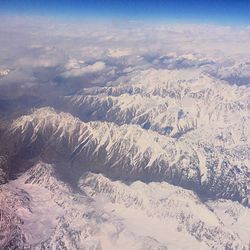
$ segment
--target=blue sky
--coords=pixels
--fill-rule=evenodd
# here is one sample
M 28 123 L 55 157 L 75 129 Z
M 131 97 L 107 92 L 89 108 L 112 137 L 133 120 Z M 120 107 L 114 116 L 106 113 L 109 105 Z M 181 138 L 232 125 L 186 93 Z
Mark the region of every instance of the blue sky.
M 204 1 L 198 0 L 151 0 L 140 1 L 136 0 L 88 0 L 62 0 L 58 1 L 52 0 L 0 0 L 0 9 L 1 13 L 9 14 L 32 15 L 58 16 L 61 17 L 92 18 L 104 18 L 145 20 L 188 22 L 211 23 L 234 24 L 250 24 L 250 0 L 208 0 Z

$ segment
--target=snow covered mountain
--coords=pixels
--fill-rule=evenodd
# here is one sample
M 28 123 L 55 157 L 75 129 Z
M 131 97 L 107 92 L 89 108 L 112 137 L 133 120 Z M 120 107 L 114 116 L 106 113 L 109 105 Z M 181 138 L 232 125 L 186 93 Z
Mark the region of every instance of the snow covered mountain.
M 195 193 L 163 182 L 154 182 L 147 184 L 137 181 L 130 185 L 126 185 L 119 181 L 112 181 L 100 174 L 86 173 L 82 175 L 78 183 L 79 191 L 75 193 L 71 187 L 58 179 L 53 165 L 39 162 L 17 179 L 1 186 L 1 220 L 2 226 L 0 242 L 5 249 L 23 248 L 42 249 L 124 249 L 124 244 L 131 249 L 180 249 L 184 246 L 190 249 L 247 249 L 248 243 L 248 235 L 242 232 L 242 226 L 249 227 L 249 210 L 236 202 L 220 200 L 203 203 Z M 230 220 L 225 219 L 230 213 L 234 215 Z M 37 220 L 41 222 L 37 228 Z
M 145 182 L 158 181 L 165 181 L 213 197 L 226 198 L 238 201 L 245 205 L 249 204 L 250 192 L 247 163 L 248 151 L 248 146 L 238 145 L 232 148 L 228 148 L 222 144 L 218 145 L 212 141 L 205 142 L 200 139 L 193 139 L 191 144 L 191 138 L 197 137 L 197 133 L 180 139 L 162 135 L 150 130 L 146 130 L 136 125 L 124 125 L 118 126 L 112 123 L 98 122 L 85 123 L 66 113 L 56 113 L 52 108 L 42 108 L 29 115 L 21 117 L 15 121 L 3 137 L 4 141 L 8 142 L 7 153 L 23 159 L 40 157 L 47 162 L 68 164 L 74 178 L 86 171 L 100 172 L 111 178 L 129 181 L 141 180 Z
M 173 70 L 151 68 L 146 70 L 135 70 L 114 80 L 104 87 L 84 88 L 71 95 L 56 97 L 52 103 L 54 107 L 46 107 L 32 110 L 27 114 L 12 120 L 5 121 L 0 130 L 0 191 L 0 246 L 4 249 L 181 249 L 249 249 L 250 226 L 248 218 L 250 214 L 250 167 L 249 163 L 250 147 L 249 143 L 250 133 L 249 127 L 250 95 L 249 85 L 234 85 L 196 68 Z M 41 222 L 38 227 L 37 220 Z
M 234 64 L 227 67 L 223 67 L 218 69 L 217 71 L 217 75 L 218 77 L 227 81 L 232 84 L 241 85 L 245 85 L 250 83 L 250 62 L 243 62 L 235 64 Z
M 65 106 L 65 109 L 75 114 L 84 121 L 97 120 L 112 122 L 119 124 L 139 124 L 145 129 L 149 129 L 154 130 L 162 134 L 168 134 L 173 137 L 179 136 L 187 131 L 201 129 L 210 126 L 213 130 L 222 128 L 226 130 L 232 130 L 232 127 L 239 126 L 236 122 L 244 126 L 244 121 L 247 119 L 249 111 L 249 87 L 244 86 L 240 87 L 235 86 L 231 86 L 226 83 L 206 74 L 200 70 L 152 70 L 133 72 L 130 76 L 122 77 L 108 87 L 104 87 L 85 89 L 74 95 L 65 97 L 63 101 Z M 241 135 L 234 135 L 237 142 L 241 139 Z M 244 135 L 247 131 L 246 127 L 240 129 Z M 209 131 L 203 135 L 208 136 Z

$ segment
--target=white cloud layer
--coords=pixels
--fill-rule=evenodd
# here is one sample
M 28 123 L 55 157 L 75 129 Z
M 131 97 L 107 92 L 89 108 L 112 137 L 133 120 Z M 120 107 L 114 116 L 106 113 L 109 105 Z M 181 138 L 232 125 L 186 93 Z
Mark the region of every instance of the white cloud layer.
M 163 68 L 167 69 L 200 68 L 204 71 L 227 81 L 231 84 L 236 84 L 240 85 L 249 83 L 249 71 L 250 31 L 249 27 L 235 27 L 211 25 L 183 24 L 150 24 L 135 22 L 120 23 L 122 22 L 104 23 L 81 21 L 66 22 L 53 19 L 24 17 L 14 17 L 2 16 L 0 26 L 1 37 L 0 42 L 0 70 L 10 70 L 8 74 L 1 74 L 0 82 L 2 95 L 10 95 L 10 85 L 21 88 L 23 94 L 26 86 L 43 86 L 45 83 L 47 87 L 64 86 L 75 86 L 75 89 L 86 86 L 104 85 L 118 77 L 133 71 L 152 68 L 159 69 Z
M 82 65 L 81 61 L 79 62 L 78 62 L 75 60 L 70 60 L 65 66 L 66 71 L 62 73 L 62 76 L 67 78 L 70 77 L 80 77 L 86 74 L 89 74 L 99 72 L 104 70 L 105 68 L 105 63 L 101 61 L 98 61 L 92 64 L 86 65 Z

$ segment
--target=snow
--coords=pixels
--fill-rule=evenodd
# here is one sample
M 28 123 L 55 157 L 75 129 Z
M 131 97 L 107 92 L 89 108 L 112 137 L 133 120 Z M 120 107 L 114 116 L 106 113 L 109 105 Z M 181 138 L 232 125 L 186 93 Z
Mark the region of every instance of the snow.
M 165 173 L 165 175 L 157 177 L 169 181 L 168 173 L 164 172 L 170 168 L 178 171 L 183 174 L 186 181 L 193 180 L 199 185 L 211 185 L 209 182 L 212 173 L 215 179 L 225 178 L 226 183 L 231 186 L 221 198 L 228 197 L 228 191 L 234 193 L 233 188 L 234 179 L 225 172 L 221 175 L 221 164 L 225 161 L 229 161 L 229 168 L 233 171 L 236 166 L 242 170 L 242 177 L 239 178 L 238 188 L 242 201 L 249 196 L 240 185 L 247 185 L 247 175 L 245 166 L 248 167 L 247 148 L 247 142 L 240 139 L 242 132 L 245 128 L 241 121 L 237 119 L 231 121 L 231 117 L 229 123 L 221 127 L 221 122 L 215 123 L 210 128 L 210 124 L 196 126 L 195 123 L 189 122 L 191 113 L 187 113 L 186 110 L 178 109 L 178 113 L 174 111 L 176 126 L 172 131 L 170 135 L 165 135 L 151 129 L 144 129 L 138 124 L 117 124 L 113 122 L 94 121 L 84 122 L 76 118 L 69 114 L 62 112 L 58 113 L 51 108 L 42 108 L 35 111 L 30 115 L 21 117 L 14 122 L 10 128 L 10 133 L 21 133 L 23 139 L 29 134 L 34 142 L 35 135 L 40 132 L 57 147 L 60 147 L 62 138 L 67 141 L 69 149 L 74 157 L 78 157 L 95 159 L 104 148 L 107 153 L 101 160 L 107 167 L 99 166 L 91 166 L 93 170 L 97 169 L 105 174 L 107 169 L 118 168 L 123 164 L 124 157 L 130 161 L 129 169 L 130 173 L 127 177 L 133 179 L 133 173 L 139 172 L 142 180 L 143 180 L 144 171 L 148 168 L 151 173 L 156 171 Z M 148 158 L 147 163 L 138 169 L 141 161 L 145 160 L 146 156 Z M 218 186 L 216 191 L 219 195 L 223 194 L 220 189 L 220 185 L 218 181 Z M 180 110 L 183 112 L 182 117 L 177 118 Z M 89 149 L 91 145 L 95 145 L 94 151 Z M 219 163 L 211 165 L 211 160 Z M 246 112 L 243 119 L 248 119 Z M 238 151 L 238 147 L 243 148 Z M 160 164 L 163 159 L 164 163 Z M 216 152 L 215 148 L 219 148 Z
M 25 232 L 25 236 L 27 240 L 30 244 L 36 244 L 40 243 L 45 239 L 46 239 L 53 233 L 54 229 L 58 222 L 58 216 L 61 216 L 63 211 L 58 205 L 51 201 L 52 196 L 50 191 L 45 190 L 41 190 L 41 188 L 36 186 L 27 184 L 23 185 L 19 183 L 14 182 L 10 182 L 9 184 L 11 188 L 19 189 L 20 190 L 24 190 L 29 193 L 29 194 L 32 201 L 29 212 L 21 207 L 17 209 L 16 214 L 22 219 L 24 223 L 22 227 Z
M 211 201 L 207 202 L 207 205 L 212 208 L 222 222 L 229 228 L 233 230 L 238 233 L 241 238 L 246 244 L 250 244 L 250 237 L 249 239 L 250 231 L 250 220 L 249 222 L 250 211 L 248 208 L 244 207 L 240 204 L 238 202 L 234 202 L 226 200 L 219 200 L 215 201 Z
M 248 216 L 248 209 L 231 202 L 208 202 L 205 206 L 193 192 L 163 182 L 146 184 L 141 182 L 134 182 L 130 186 L 118 181 L 112 181 L 100 174 L 87 173 L 82 176 L 79 183 L 79 191 L 75 191 L 58 179 L 55 170 L 52 165 L 40 162 L 17 179 L 2 186 L 6 191 L 7 200 L 17 199 L 13 204 L 13 213 L 23 222 L 18 225 L 24 234 L 28 243 L 31 248 L 39 247 L 41 243 L 56 248 L 62 244 L 70 248 L 80 249 L 100 246 L 103 249 L 116 249 L 123 250 L 128 248 L 133 249 L 147 249 L 160 247 L 168 249 L 199 249 L 224 248 L 231 238 L 235 248 L 247 245 L 247 233 L 240 226 Z M 230 220 L 225 216 L 231 208 L 234 213 L 236 224 L 232 226 Z M 196 223 L 201 220 L 205 222 L 204 226 L 200 229 L 195 227 Z M 201 229 L 201 235 L 205 234 L 211 236 L 197 240 L 198 235 Z M 218 237 L 212 238 L 213 230 L 217 230 Z M 2 209 L 7 205 L 6 200 L 2 200 Z M 22 194 L 30 198 L 23 202 L 19 202 L 25 200 Z M 238 237 L 235 231 L 240 235 L 241 241 Z M 246 220 L 244 225 L 248 225 Z

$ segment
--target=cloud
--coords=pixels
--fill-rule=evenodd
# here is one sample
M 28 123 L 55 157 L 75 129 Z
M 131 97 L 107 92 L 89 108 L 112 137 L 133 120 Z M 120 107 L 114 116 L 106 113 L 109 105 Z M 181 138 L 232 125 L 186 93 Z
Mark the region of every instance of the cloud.
M 129 48 L 125 49 L 121 49 L 117 48 L 119 49 L 109 49 L 108 52 L 108 56 L 115 58 L 120 58 L 122 57 L 131 55 L 131 50 Z
M 102 71 L 106 68 L 105 62 L 99 61 L 96 62 L 92 64 L 86 65 L 84 65 L 82 61 L 70 60 L 65 66 L 66 71 L 62 73 L 62 76 L 67 78 L 70 77 L 79 77 L 83 76 L 87 74 L 91 74 L 96 73 Z
M 0 69 L 0 77 L 2 77 L 6 76 L 10 73 L 10 69 Z
M 236 64 L 240 61 L 244 64 L 249 61 L 248 51 L 250 51 L 250 27 L 229 27 L 214 25 L 174 24 L 152 24 L 133 22 L 128 24 L 87 21 L 74 21 L 68 22 L 54 19 L 25 17 L 15 17 L 2 16 L 0 26 L 0 69 L 10 69 L 8 75 L 0 78 L 0 96 L 4 87 L 9 90 L 9 96 L 13 93 L 25 93 L 25 87 L 28 91 L 42 87 L 64 94 L 71 91 L 71 87 L 75 90 L 85 87 L 104 85 L 134 71 L 152 68 L 181 69 L 195 67 L 221 78 L 231 80 L 230 84 L 235 81 L 235 77 L 227 74 L 227 67 L 237 68 Z M 241 82 L 247 83 L 248 77 L 245 72 Z M 21 92 L 12 90 L 20 87 Z

